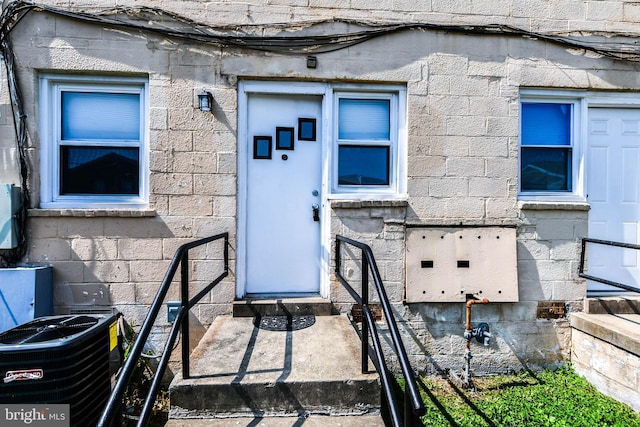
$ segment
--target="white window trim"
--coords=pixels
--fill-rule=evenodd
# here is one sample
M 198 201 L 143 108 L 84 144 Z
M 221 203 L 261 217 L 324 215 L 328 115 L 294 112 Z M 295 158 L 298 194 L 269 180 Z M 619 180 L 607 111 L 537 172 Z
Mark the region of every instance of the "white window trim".
M 386 199 L 407 199 L 407 128 L 406 87 L 397 85 L 337 85 L 333 87 L 331 104 L 332 114 L 330 161 L 330 182 L 328 199 L 355 199 L 359 200 Z M 340 145 L 338 139 L 338 102 L 340 98 L 379 99 L 388 99 L 390 103 L 390 140 L 374 144 L 378 146 L 390 146 L 389 185 L 381 186 L 338 186 L 338 150 Z
M 40 207 L 46 209 L 139 209 L 148 207 L 149 191 L 149 135 L 147 123 L 149 123 L 148 93 L 149 91 L 148 78 L 133 77 L 77 76 L 52 74 L 42 74 L 40 78 L 40 110 L 42 119 L 40 123 Z M 140 93 L 140 133 L 141 137 L 140 141 L 130 142 L 119 141 L 119 145 L 140 146 L 140 170 L 139 195 L 94 196 L 60 195 L 59 188 L 60 165 L 59 161 L 60 131 L 60 93 L 62 89 L 77 89 L 97 91 L 103 91 L 116 89 L 121 92 Z
M 586 135 L 583 123 L 586 116 L 586 102 L 579 94 L 569 91 L 521 90 L 518 106 L 519 116 L 521 117 L 522 103 L 555 103 L 572 104 L 571 133 L 571 151 L 572 155 L 571 162 L 571 191 L 521 191 L 522 169 L 521 165 L 522 133 L 520 128 L 518 143 L 518 199 L 523 201 L 574 202 L 582 202 L 586 201 L 584 181 L 584 156 L 586 144 Z
M 520 183 L 518 182 L 518 199 L 525 202 L 565 202 L 570 203 L 577 202 L 587 203 L 586 192 L 588 178 L 585 172 L 587 170 L 588 118 L 590 108 L 640 108 L 640 93 L 601 92 L 578 90 L 558 90 L 523 88 L 520 92 L 519 106 L 523 99 L 528 100 L 535 100 L 539 102 L 560 102 L 568 100 L 578 102 L 579 106 L 576 110 L 577 117 L 575 125 L 576 127 L 573 164 L 574 182 L 573 192 L 560 194 L 542 193 L 531 194 L 528 192 L 523 194 L 519 191 Z M 518 170 L 518 181 L 520 177 L 520 164 Z

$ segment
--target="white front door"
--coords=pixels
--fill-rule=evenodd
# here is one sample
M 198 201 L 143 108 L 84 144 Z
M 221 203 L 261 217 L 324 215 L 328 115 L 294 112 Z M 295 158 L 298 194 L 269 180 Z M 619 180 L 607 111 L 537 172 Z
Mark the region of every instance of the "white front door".
M 589 237 L 599 239 L 636 244 L 640 241 L 640 109 L 604 108 L 590 108 L 588 128 L 589 135 L 588 154 L 587 197 L 591 207 L 589 214 Z M 640 287 L 640 251 L 593 244 L 589 244 L 588 255 L 588 273 L 593 276 L 603 278 L 628 285 Z M 587 290 L 590 295 L 615 292 L 617 288 L 588 280 Z
M 276 295 L 303 294 L 315 294 L 320 292 L 321 260 L 322 159 L 322 97 L 314 95 L 293 95 L 248 93 L 246 100 L 246 135 L 240 143 L 246 144 L 246 182 L 244 189 L 246 200 L 245 212 L 241 213 L 245 217 L 244 244 L 244 294 Z

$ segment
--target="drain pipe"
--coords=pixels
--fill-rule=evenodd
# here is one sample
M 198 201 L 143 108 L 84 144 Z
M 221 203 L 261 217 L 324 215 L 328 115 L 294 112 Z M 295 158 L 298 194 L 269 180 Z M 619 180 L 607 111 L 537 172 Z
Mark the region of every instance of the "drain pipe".
M 469 388 L 471 385 L 470 363 L 472 358 L 470 345 L 471 339 L 474 337 L 485 346 L 489 346 L 491 335 L 489 332 L 489 325 L 485 323 L 480 323 L 477 328 L 471 329 L 471 307 L 475 304 L 487 304 L 490 302 L 486 297 L 481 300 L 473 298 L 473 296 L 469 296 L 466 305 L 466 320 L 464 336 L 466 340 L 466 346 L 465 361 L 466 361 L 464 373 L 464 385 Z

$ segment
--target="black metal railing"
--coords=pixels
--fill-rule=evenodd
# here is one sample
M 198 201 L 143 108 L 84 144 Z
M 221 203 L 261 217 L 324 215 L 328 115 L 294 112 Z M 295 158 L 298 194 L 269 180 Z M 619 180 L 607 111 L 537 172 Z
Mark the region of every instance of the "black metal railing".
M 111 426 L 114 418 L 119 411 L 123 396 L 135 369 L 170 286 L 180 266 L 181 303 L 167 340 L 138 421 L 137 426 L 142 427 L 146 426 L 149 420 L 156 397 L 173 348 L 180 331 L 182 335 L 182 345 L 181 349 L 183 378 L 190 378 L 189 351 L 189 310 L 229 274 L 229 236 L 227 232 L 187 243 L 179 247 L 174 256 L 146 317 L 135 340 L 129 355 L 120 372 L 116 383 L 98 422 L 97 427 L 104 427 Z M 222 273 L 190 300 L 189 295 L 189 250 L 224 238 L 223 258 L 224 264 Z
M 623 248 L 636 250 L 640 250 L 640 245 L 590 238 L 583 238 L 581 252 L 579 270 L 579 277 L 594 281 L 628 291 L 633 292 L 640 293 L 640 288 L 599 277 L 588 274 L 584 272 L 586 256 L 587 244 L 590 243 Z
M 419 392 L 414 372 L 411 367 L 384 287 L 381 278 L 372 250 L 368 245 L 337 234 L 335 245 L 335 270 L 336 276 L 352 297 L 362 307 L 362 341 L 361 352 L 363 373 L 369 372 L 369 338 L 371 338 L 372 346 L 374 350 L 379 373 L 390 417 L 394 427 L 412 427 L 420 424 L 418 419 L 426 412 Z M 404 421 L 401 415 L 394 392 L 395 379 L 389 371 L 385 361 L 378 330 L 372 313 L 369 306 L 369 275 L 370 271 L 372 276 L 374 283 L 393 343 L 393 348 L 398 359 L 405 384 L 404 399 Z M 361 295 L 351 286 L 341 273 L 342 257 L 342 242 L 361 249 Z

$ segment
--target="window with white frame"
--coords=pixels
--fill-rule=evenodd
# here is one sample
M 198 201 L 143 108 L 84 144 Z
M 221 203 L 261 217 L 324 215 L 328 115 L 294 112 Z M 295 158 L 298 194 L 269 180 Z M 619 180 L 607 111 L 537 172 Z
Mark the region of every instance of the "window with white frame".
M 143 207 L 147 204 L 146 107 L 147 80 L 137 78 L 107 78 L 46 75 L 41 78 L 41 109 L 44 119 L 42 123 L 41 158 L 41 208 Z
M 404 171 L 405 141 L 402 131 L 405 115 L 403 100 L 398 92 L 381 93 L 335 92 L 335 101 L 333 183 L 333 194 L 341 194 L 381 196 L 397 196 L 404 191 L 403 175 Z
M 520 105 L 520 135 L 519 158 L 520 163 L 519 192 L 521 198 L 530 198 L 535 199 L 565 197 L 575 196 L 578 192 L 577 183 L 577 172 L 580 153 L 577 147 L 577 134 L 580 105 L 578 101 L 569 99 L 549 98 L 530 98 L 522 97 Z

